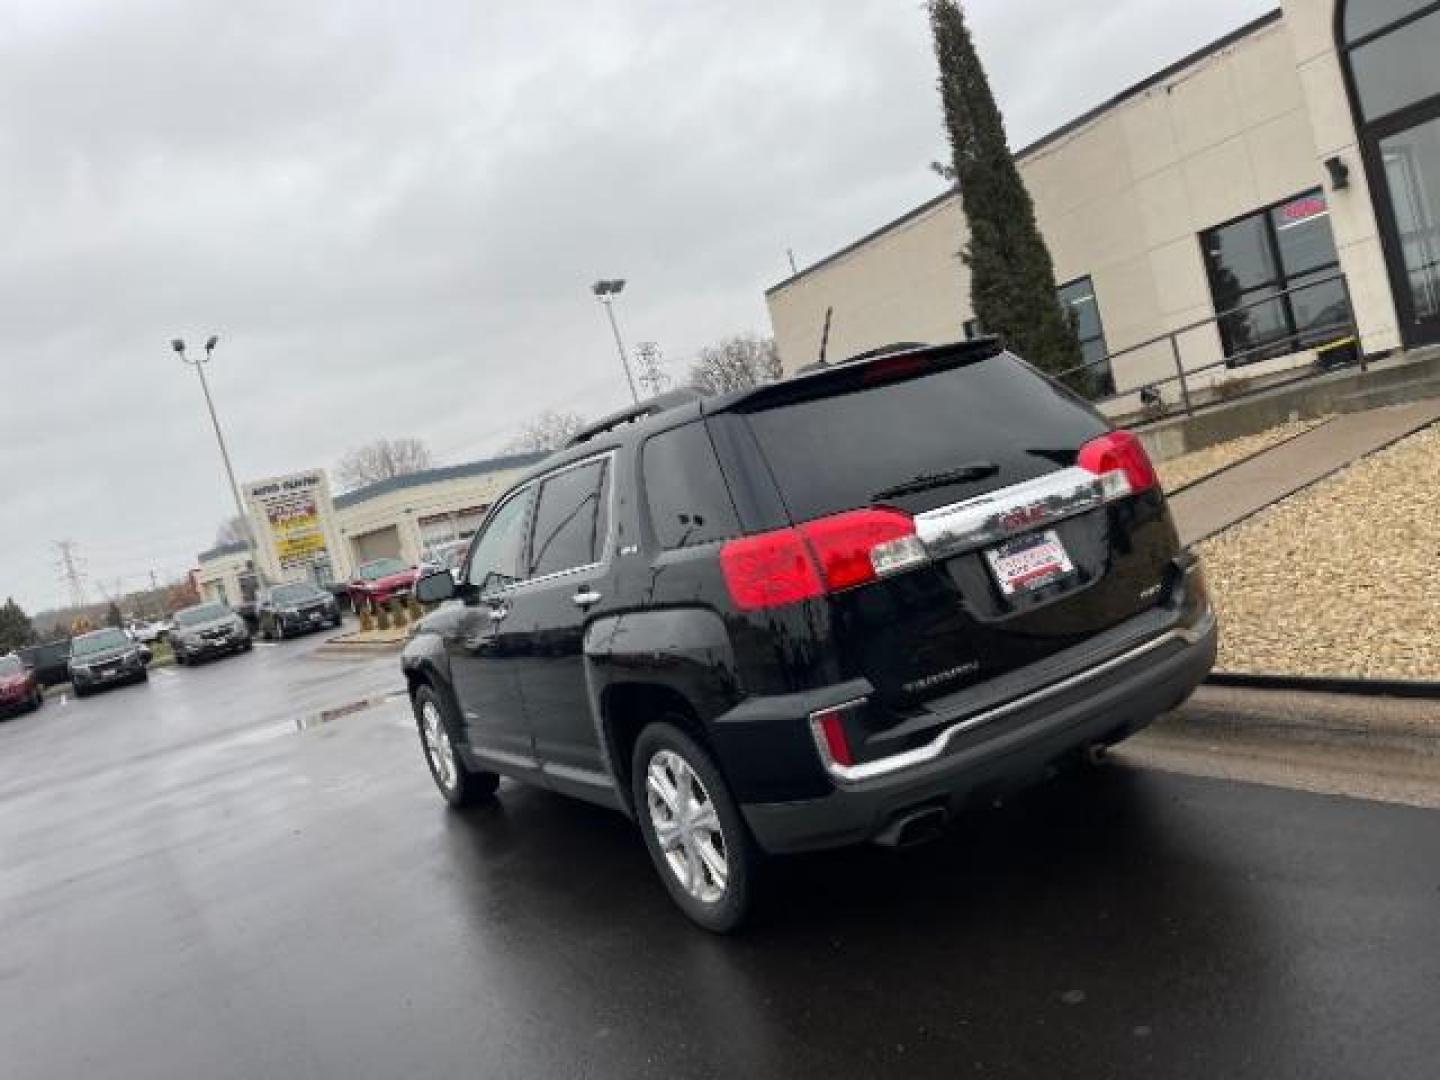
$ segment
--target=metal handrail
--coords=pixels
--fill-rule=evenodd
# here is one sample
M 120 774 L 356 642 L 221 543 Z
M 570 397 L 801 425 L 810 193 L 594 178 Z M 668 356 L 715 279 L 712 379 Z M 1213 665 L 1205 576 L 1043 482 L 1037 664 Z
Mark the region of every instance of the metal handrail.
M 1309 340 L 1312 344 L 1302 346 L 1301 350 L 1325 343 L 1325 336 L 1334 331 L 1342 332 L 1328 341 L 1342 340 L 1346 329 L 1352 337 L 1358 334 L 1346 274 L 1338 271 L 1333 275 L 1286 289 L 1168 331 L 1111 353 L 1097 360 L 1072 367 L 1054 375 L 1057 380 L 1085 371 L 1103 367 L 1111 368 L 1113 359 L 1168 341 L 1175 366 L 1176 374 L 1152 380 L 1140 387 L 1114 392 L 1096 400 L 1107 401 L 1173 382 L 1179 382 L 1183 406 L 1187 416 L 1194 413 L 1187 377 L 1218 368 L 1234 366 L 1237 359 L 1256 353 L 1273 349 L 1278 342 L 1265 343 L 1228 355 L 1221 360 L 1190 368 L 1184 366 L 1178 342 L 1180 335 L 1217 324 L 1222 320 L 1261 306 L 1274 303 L 1293 294 L 1340 281 L 1350 319 L 1329 326 L 1299 330 L 1289 339 L 1297 342 Z M 1367 368 L 1362 351 L 1359 364 L 1362 373 Z

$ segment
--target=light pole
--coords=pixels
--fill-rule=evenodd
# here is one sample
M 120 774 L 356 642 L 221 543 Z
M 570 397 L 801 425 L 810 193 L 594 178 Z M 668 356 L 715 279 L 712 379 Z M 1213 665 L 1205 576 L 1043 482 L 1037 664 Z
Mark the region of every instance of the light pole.
M 592 291 L 601 304 L 605 307 L 633 401 L 638 405 L 640 400 L 613 309 L 613 300 L 623 289 L 626 283 L 624 279 L 601 279 L 592 284 Z
M 185 342 L 179 338 L 172 339 L 171 347 L 182 361 L 194 367 L 198 374 L 208 412 L 215 434 L 237 513 L 242 525 L 253 576 L 260 582 L 261 570 L 256 548 L 241 494 L 236 479 L 205 374 L 205 366 L 210 360 L 218 341 L 218 335 L 213 335 L 205 342 L 205 358 L 192 360 L 187 356 Z

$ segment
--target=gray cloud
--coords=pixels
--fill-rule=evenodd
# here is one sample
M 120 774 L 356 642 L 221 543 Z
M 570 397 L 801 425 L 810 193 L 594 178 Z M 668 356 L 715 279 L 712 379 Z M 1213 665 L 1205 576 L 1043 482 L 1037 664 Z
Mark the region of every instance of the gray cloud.
M 194 377 L 167 352 L 168 337 L 222 334 L 211 377 L 241 474 L 255 476 L 333 462 L 343 450 L 376 434 L 424 436 L 444 461 L 494 452 L 527 415 L 549 406 L 602 413 L 625 400 L 617 362 L 587 284 L 601 274 L 631 280 L 619 310 L 629 339 L 659 341 L 677 374 L 697 347 L 726 332 L 767 328 L 762 290 L 786 274 L 785 248 L 811 260 L 936 192 L 925 164 L 943 151 L 922 5 L 894 0 L 484 4 L 448 0 L 412 5 L 301 2 L 9 0 L 0 14 L 0 98 L 12 104 L 0 129 L 0 432 L 0 590 L 35 608 L 59 599 L 48 541 L 76 539 L 95 579 L 138 585 L 147 570 L 183 571 L 230 507 Z M 1096 13 L 1056 2 L 975 1 L 971 16 L 1017 146 L 1264 8 L 1251 0 L 1120 2 Z

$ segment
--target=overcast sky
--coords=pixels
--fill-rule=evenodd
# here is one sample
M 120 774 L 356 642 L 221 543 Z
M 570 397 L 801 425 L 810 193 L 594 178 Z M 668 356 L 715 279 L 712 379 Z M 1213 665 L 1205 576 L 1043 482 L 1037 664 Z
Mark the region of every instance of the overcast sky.
M 627 399 L 608 331 L 587 286 L 601 274 L 630 280 L 618 310 L 629 342 L 658 341 L 675 375 L 699 346 L 733 331 L 769 331 L 762 290 L 786 275 L 786 247 L 805 265 L 937 192 L 926 163 L 944 154 L 923 6 L 916 0 L 614 0 L 610 3 L 437 0 L 408 4 L 339 0 L 0 0 L 0 481 L 0 589 L 33 610 L 62 600 L 51 541 L 74 539 L 96 585 L 138 587 L 152 568 L 168 577 L 188 569 L 232 508 L 195 376 L 168 351 L 169 338 L 222 335 L 210 375 L 241 480 L 322 465 L 375 435 L 423 437 L 443 464 L 495 453 L 526 417 L 548 406 L 599 415 Z M 970 0 L 970 19 L 1017 147 L 1274 5 L 1261 0 Z

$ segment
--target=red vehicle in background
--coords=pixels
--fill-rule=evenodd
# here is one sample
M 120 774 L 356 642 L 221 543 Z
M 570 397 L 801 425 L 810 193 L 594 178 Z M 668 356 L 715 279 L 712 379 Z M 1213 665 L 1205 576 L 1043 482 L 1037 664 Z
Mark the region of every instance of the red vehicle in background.
M 0 656 L 0 718 L 11 716 L 23 711 L 33 711 L 40 708 L 43 703 L 43 692 L 33 671 L 26 666 L 19 657 L 13 654 Z
M 408 565 L 402 560 L 392 556 L 369 561 L 360 565 L 347 587 L 353 609 L 358 612 L 368 605 L 378 605 L 395 598 L 408 596 L 421 572 L 418 567 Z

